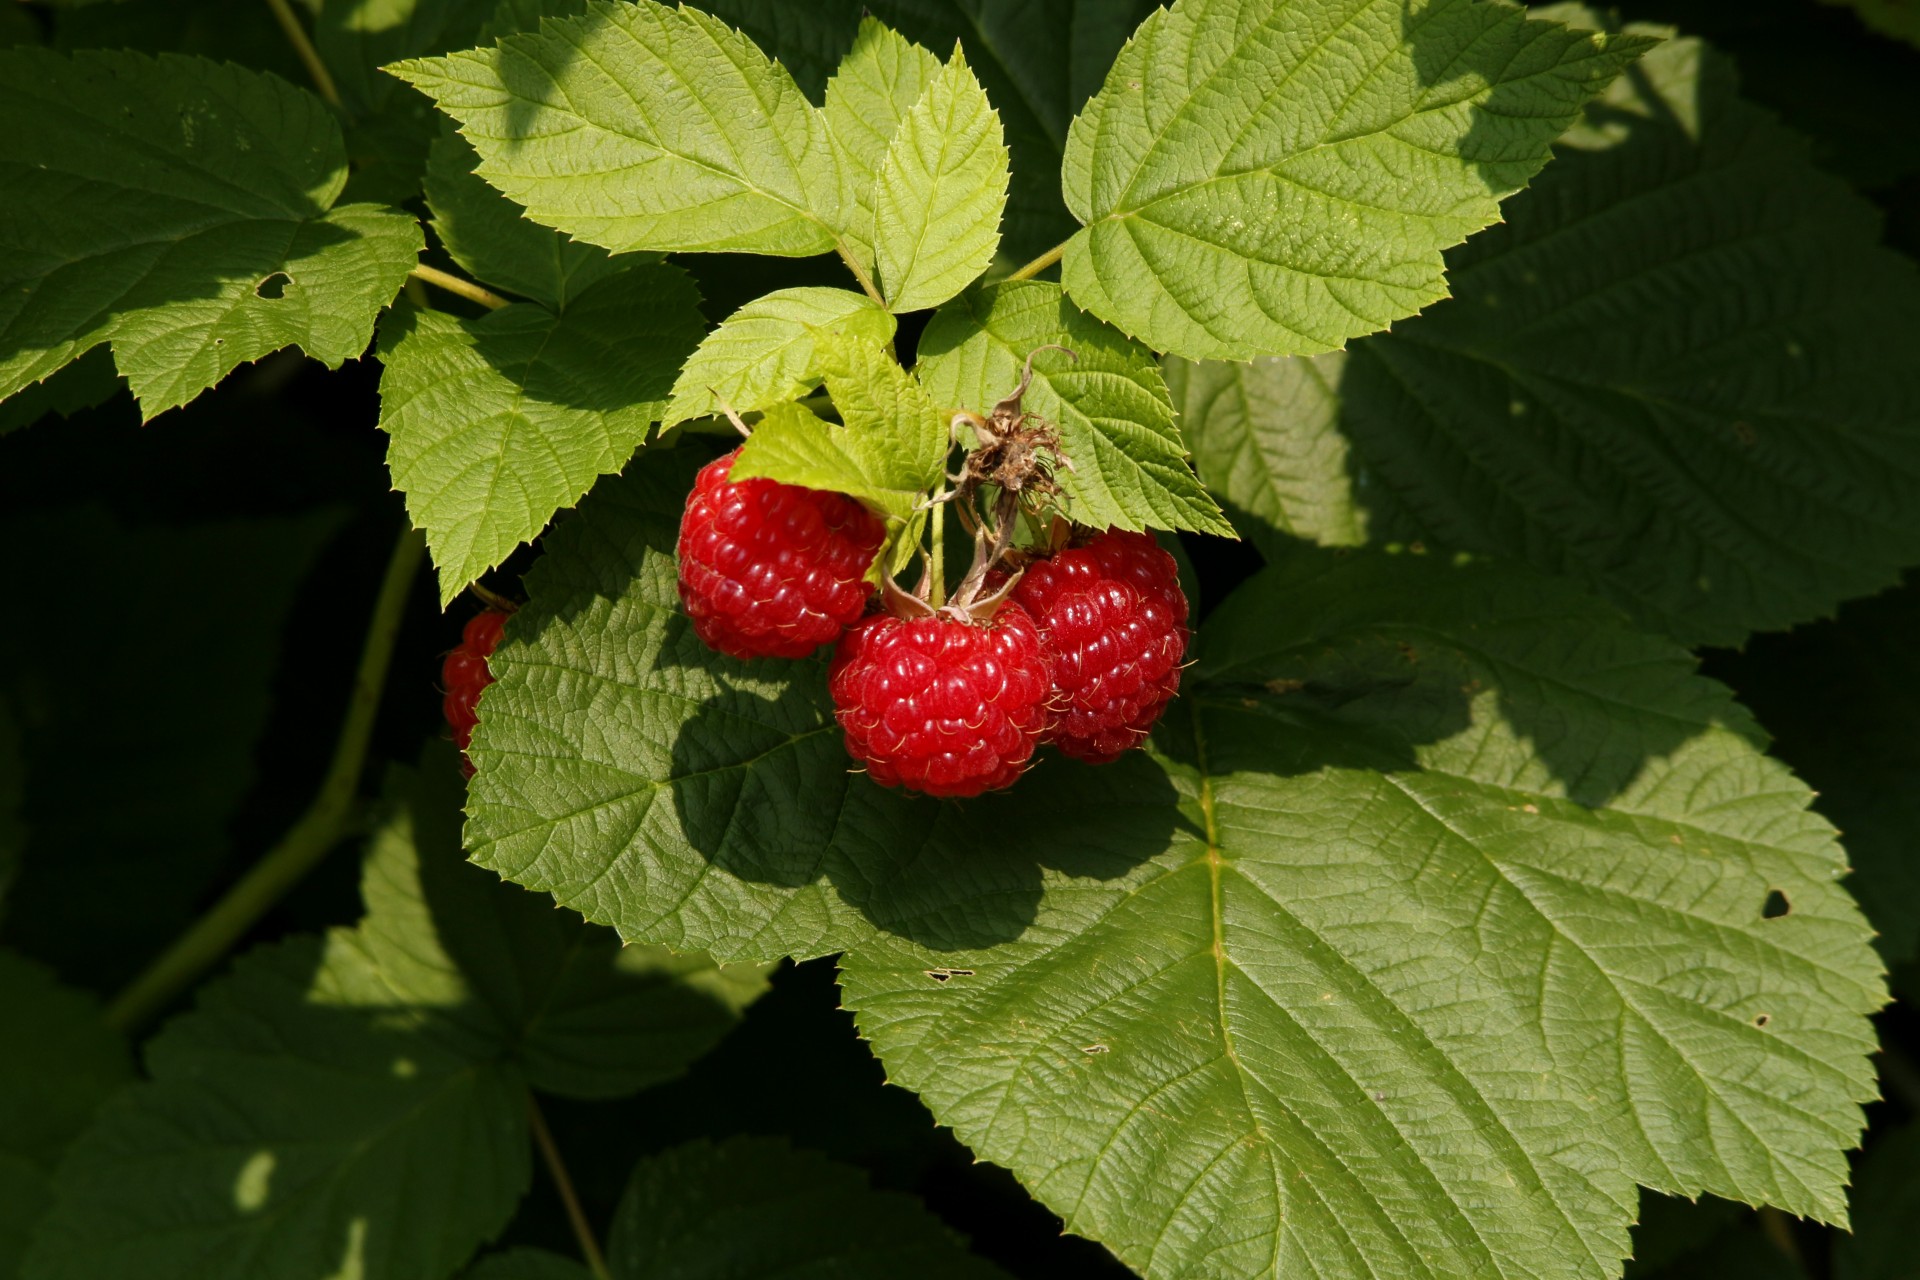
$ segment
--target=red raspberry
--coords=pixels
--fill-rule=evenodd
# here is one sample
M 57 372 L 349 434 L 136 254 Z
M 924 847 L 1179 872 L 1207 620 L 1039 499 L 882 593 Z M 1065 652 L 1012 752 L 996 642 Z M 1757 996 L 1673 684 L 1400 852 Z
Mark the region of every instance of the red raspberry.
M 1108 763 L 1141 742 L 1179 688 L 1181 667 L 1188 642 L 1188 603 L 1179 582 L 1176 561 L 1147 534 L 1109 530 L 1082 546 L 1069 548 L 1030 565 L 1011 597 L 1029 612 L 1049 646 L 1056 696 L 1046 738 L 1066 754 L 1093 763 Z
M 803 657 L 835 638 L 860 617 L 872 589 L 865 578 L 886 535 L 883 522 L 851 497 L 757 478 L 731 483 L 726 478 L 738 451 L 703 467 L 688 498 L 677 545 L 680 596 L 697 635 L 711 648 L 738 658 Z
M 902 786 L 934 796 L 968 797 L 1012 784 L 1027 767 L 1047 718 L 1048 680 L 1043 644 L 1031 618 L 1018 606 L 1006 606 L 986 625 L 942 615 L 908 619 L 881 614 L 864 619 L 842 635 L 830 669 L 830 690 L 849 753 L 883 786 Z
M 451 729 L 454 742 L 464 754 L 469 745 L 473 729 L 477 724 L 477 703 L 482 692 L 493 680 L 487 660 L 500 641 L 507 613 L 496 610 L 487 610 L 476 615 L 464 626 L 461 644 L 445 656 L 442 669 L 443 712 Z M 463 771 L 470 777 L 472 772 L 463 755 Z

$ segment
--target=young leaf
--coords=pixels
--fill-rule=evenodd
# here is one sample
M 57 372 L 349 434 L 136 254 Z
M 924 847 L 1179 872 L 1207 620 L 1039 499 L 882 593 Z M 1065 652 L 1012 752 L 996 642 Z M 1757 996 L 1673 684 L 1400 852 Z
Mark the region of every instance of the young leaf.
M 396 487 L 406 493 L 412 521 L 425 530 L 439 574 L 442 605 L 544 528 L 556 510 L 576 503 L 598 476 L 620 469 L 660 415 L 675 372 L 704 329 L 693 284 L 677 267 L 646 264 L 600 282 L 558 315 L 532 304 L 513 304 L 471 321 L 436 312 L 397 311 L 382 333 L 381 427 L 391 435 L 387 461 Z
M 1804 142 L 1735 94 L 1732 67 L 1693 40 L 1674 40 L 1654 52 L 1563 139 L 1559 159 L 1506 208 L 1507 221 L 1449 256 L 1454 299 L 1338 355 L 1231 370 L 1168 368 L 1203 474 L 1223 498 L 1301 535 L 1328 541 L 1415 541 L 1513 556 L 1585 582 L 1686 642 L 1736 644 L 1751 630 L 1783 627 L 1828 613 L 1837 601 L 1883 587 L 1920 554 L 1920 393 L 1904 372 L 1920 333 L 1920 279 L 1910 261 L 1882 248 L 1875 209 L 1808 163 Z
M 615 260 L 604 249 L 580 243 L 528 220 L 522 211 L 473 172 L 477 157 L 466 140 L 449 131 L 443 133 L 432 143 L 425 176 L 425 193 L 435 233 L 455 262 L 478 279 L 561 312 L 589 287 L 635 263 L 634 259 Z
M 1547 160 L 1549 146 L 1584 104 L 1654 41 L 1642 35 L 1600 36 L 1528 19 L 1520 8 L 1468 0 L 1436 0 L 1412 10 L 1401 0 L 1343 0 L 1336 4 L 1295 4 L 1280 0 L 1179 0 L 1143 23 L 1071 129 L 1063 176 L 1068 207 L 1085 226 L 1067 243 L 1061 280 L 1081 305 L 1156 349 L 1201 359 L 1322 352 L 1414 313 L 1446 295 L 1441 250 L 1497 220 L 1500 200 L 1521 188 Z
M 1097 527 L 1186 529 L 1235 536 L 1190 469 L 1163 378 L 1151 352 L 1071 305 L 1056 284 L 1011 281 L 965 294 L 935 315 L 920 339 L 917 373 L 937 403 L 983 412 L 1018 386 L 1028 355 L 1047 345 L 1063 346 L 1073 353 L 1041 352 L 1034 357 L 1034 378 L 1023 407 L 1058 426 L 1072 469 L 1057 472 L 1074 520 Z
M 124 1041 L 104 1025 L 94 1000 L 62 985 L 41 968 L 7 952 L 0 952 L 0 1023 L 7 1031 L 0 1039 L 0 1276 L 17 1277 L 30 1232 L 49 1202 L 49 1181 L 59 1157 L 105 1099 L 132 1079 L 131 1059 Z
M 38 381 L 106 341 L 147 418 L 187 402 L 241 364 L 294 344 L 332 368 L 363 353 L 376 315 L 397 293 L 423 244 L 418 223 L 405 213 L 370 205 L 335 205 L 347 173 L 339 127 L 323 102 L 275 77 L 195 59 L 90 51 L 70 58 L 24 48 L 0 51 L 0 246 L 0 399 Z
M 721 413 L 723 404 L 742 414 L 793 401 L 817 388 L 825 374 L 815 350 L 815 330 L 826 329 L 856 340 L 884 346 L 892 341 L 896 327 L 894 317 L 863 295 L 846 290 L 820 287 L 796 287 L 772 292 L 738 309 L 705 337 L 679 374 L 662 420 L 663 428 L 697 417 Z
M 1359 552 L 1310 552 L 1266 572 L 1209 619 L 1191 693 L 1155 739 L 1176 816 L 1130 857 L 1072 854 L 1020 837 L 981 846 L 874 892 L 899 910 L 842 960 L 845 997 L 894 1080 L 920 1091 L 939 1121 L 1149 1278 L 1218 1275 L 1614 1277 L 1639 1183 L 1677 1194 L 1714 1193 L 1844 1221 L 1846 1160 L 1872 1089 L 1870 1014 L 1884 998 L 1865 923 L 1836 881 L 1845 865 L 1831 828 L 1806 810 L 1809 792 L 1763 754 L 1758 730 L 1676 645 L 1634 634 L 1576 590 L 1516 569 Z M 1037 887 L 1011 940 L 985 927 L 1019 869 L 1037 865 Z M 1057 773 L 1049 789 L 1056 804 L 1099 770 Z
M 771 1280 L 779 1276 L 832 1276 L 836 1280 L 1005 1280 L 1005 1273 L 968 1253 L 962 1240 L 909 1195 L 871 1189 L 863 1171 L 771 1138 L 741 1137 L 716 1144 L 700 1140 L 639 1162 L 621 1201 L 608 1243 L 608 1263 L 615 1280 Z
M 998 244 L 1009 179 L 1008 154 L 996 112 L 957 49 L 950 63 L 930 81 L 919 101 L 900 123 L 877 170 L 873 188 L 875 281 L 892 312 L 901 313 L 933 307 L 952 297 L 981 274 L 991 262 Z
M 639 0 L 631 5 L 595 5 L 578 17 L 546 21 L 537 30 L 505 36 L 494 47 L 396 64 L 389 69 L 433 97 L 442 110 L 455 117 L 481 157 L 478 173 L 542 223 L 616 252 L 645 249 L 807 256 L 833 250 L 839 179 L 825 123 L 785 72 L 738 32 L 696 10 Z
M 862 20 L 853 46 L 826 85 L 823 113 L 836 150 L 842 182 L 839 228 L 852 253 L 870 270 L 873 262 L 874 187 L 897 130 L 943 70 L 938 56 L 898 34 L 873 17 Z
M 894 520 L 907 522 L 943 476 L 949 440 L 947 419 L 919 385 L 880 345 L 821 335 L 816 339 L 828 389 L 845 425 L 833 428 L 800 405 L 778 406 L 761 420 L 728 475 L 733 481 L 761 477 L 854 496 Z

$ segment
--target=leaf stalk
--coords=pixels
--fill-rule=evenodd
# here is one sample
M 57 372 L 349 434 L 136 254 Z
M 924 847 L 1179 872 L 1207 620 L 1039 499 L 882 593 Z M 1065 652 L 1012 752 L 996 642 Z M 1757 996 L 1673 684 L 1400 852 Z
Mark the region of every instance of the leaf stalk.
M 330 764 L 313 801 L 280 841 L 160 956 L 113 999 L 103 1014 L 108 1026 L 128 1034 L 149 1023 L 222 958 L 271 907 L 315 866 L 347 831 L 405 605 L 426 549 L 421 533 L 406 526 L 393 548 L 369 624 L 347 709 Z
M 606 1260 L 577 1196 L 572 1180 L 548 1125 L 533 1095 L 528 1093 L 528 1112 L 531 1131 L 566 1213 L 584 1259 L 595 1280 L 612 1280 Z
M 320 56 L 316 47 L 287 0 L 267 0 L 268 5 L 298 57 L 303 64 L 319 95 L 334 109 L 344 111 L 344 104 L 335 82 Z
M 1006 279 L 1017 281 L 1032 279 L 1057 263 L 1061 260 L 1068 242 L 1063 241 L 1009 275 Z
M 463 278 L 420 263 L 409 272 L 409 279 L 430 284 L 492 310 L 496 310 L 509 305 L 509 300 L 478 284 Z

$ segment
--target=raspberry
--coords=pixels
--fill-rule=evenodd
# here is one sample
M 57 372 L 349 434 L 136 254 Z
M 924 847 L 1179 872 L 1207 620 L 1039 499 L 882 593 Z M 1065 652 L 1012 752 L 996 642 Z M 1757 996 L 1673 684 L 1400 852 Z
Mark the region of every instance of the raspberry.
M 1049 646 L 1056 694 L 1046 738 L 1066 754 L 1096 764 L 1110 762 L 1141 742 L 1178 690 L 1182 662 L 1188 642 L 1188 605 L 1173 558 L 1147 534 L 1109 530 L 1082 546 L 1072 547 L 1030 565 L 1011 597 L 1029 612 Z
M 452 732 L 453 740 L 463 754 L 463 771 L 470 777 L 473 771 L 464 758 L 477 722 L 477 703 L 482 692 L 493 680 L 487 660 L 500 641 L 507 613 L 496 610 L 487 610 L 476 615 L 464 626 L 461 644 L 445 656 L 442 669 L 443 712 Z
M 697 636 L 711 648 L 738 658 L 803 657 L 839 635 L 861 615 L 871 591 L 865 577 L 885 537 L 883 522 L 852 498 L 755 477 L 732 484 L 726 480 L 737 451 L 702 468 L 687 502 L 677 545 L 680 595 Z
M 1047 719 L 1047 668 L 1042 642 L 1031 618 L 1018 606 L 1007 606 L 985 625 L 942 615 L 904 619 L 881 613 L 859 622 L 842 636 L 830 669 L 830 690 L 849 753 L 882 785 L 904 787 L 935 796 L 967 797 L 1010 785 L 1025 771 Z

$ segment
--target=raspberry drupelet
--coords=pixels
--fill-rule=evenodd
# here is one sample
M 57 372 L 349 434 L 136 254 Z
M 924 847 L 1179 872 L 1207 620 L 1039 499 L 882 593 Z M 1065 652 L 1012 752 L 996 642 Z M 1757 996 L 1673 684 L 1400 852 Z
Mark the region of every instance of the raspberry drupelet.
M 865 578 L 885 537 L 884 523 L 853 498 L 760 478 L 728 482 L 737 450 L 701 469 L 688 499 L 678 538 L 679 593 L 698 637 L 710 647 L 737 658 L 803 657 L 835 638 L 860 617 L 872 589 Z
M 1048 677 L 1043 645 L 1032 619 L 1019 606 L 1007 605 L 985 624 L 944 614 L 904 619 L 883 613 L 866 618 L 844 633 L 830 669 L 830 689 L 849 754 L 866 766 L 874 781 L 941 797 L 969 797 L 1011 785 L 1026 769 L 1047 719 Z
M 1189 640 L 1187 600 L 1179 582 L 1176 562 L 1149 534 L 1109 530 L 1086 543 L 1030 564 L 1011 598 L 1028 611 L 1048 645 L 1056 694 L 1046 738 L 1066 754 L 1095 764 L 1110 762 L 1141 742 L 1178 690 L 1182 663 Z
M 473 771 L 464 757 L 477 723 L 477 704 L 482 692 L 493 680 L 487 660 L 500 642 L 507 612 L 489 609 L 474 616 L 464 627 L 461 643 L 445 656 L 442 668 L 443 712 L 452 732 L 453 741 L 463 754 L 463 770 L 471 777 Z

